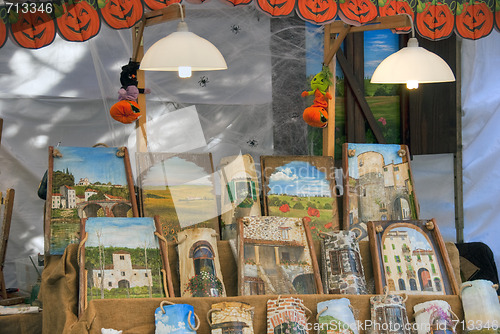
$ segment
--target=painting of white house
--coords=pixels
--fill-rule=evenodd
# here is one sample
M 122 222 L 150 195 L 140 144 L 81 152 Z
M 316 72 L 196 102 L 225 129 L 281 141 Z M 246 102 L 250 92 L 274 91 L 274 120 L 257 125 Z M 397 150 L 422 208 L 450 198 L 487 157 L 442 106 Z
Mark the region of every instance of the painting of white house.
M 83 223 L 87 238 L 83 252 L 87 284 L 87 300 L 115 298 L 141 298 L 163 297 L 161 274 L 162 264 L 161 253 L 157 239 L 154 233 L 156 229 L 154 218 L 120 218 L 94 217 L 88 219 Z

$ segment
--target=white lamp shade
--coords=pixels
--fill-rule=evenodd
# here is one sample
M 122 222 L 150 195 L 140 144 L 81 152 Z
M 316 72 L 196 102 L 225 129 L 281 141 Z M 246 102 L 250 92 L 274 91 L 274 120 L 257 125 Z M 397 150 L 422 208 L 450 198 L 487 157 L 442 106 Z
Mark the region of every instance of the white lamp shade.
M 455 81 L 455 77 L 452 71 L 446 62 L 437 55 L 423 48 L 418 46 L 418 41 L 414 38 L 410 38 L 408 42 L 408 46 L 389 56 L 381 62 L 374 72 L 371 79 L 371 83 L 385 83 L 396 84 L 412 82 L 424 83 L 447 82 Z
M 222 55 L 219 51 L 211 42 L 188 31 L 177 31 L 161 39 L 152 45 L 147 51 L 140 64 L 140 70 L 161 71 L 178 71 L 178 67 L 191 67 L 191 71 L 199 71 L 222 70 L 227 69 L 227 65 Z

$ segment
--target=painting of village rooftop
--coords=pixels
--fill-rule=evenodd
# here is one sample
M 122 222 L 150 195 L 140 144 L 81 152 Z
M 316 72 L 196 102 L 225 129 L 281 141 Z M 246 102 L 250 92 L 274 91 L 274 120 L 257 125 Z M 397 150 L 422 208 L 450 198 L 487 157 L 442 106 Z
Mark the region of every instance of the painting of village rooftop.
M 315 254 L 312 247 L 310 234 L 301 218 L 295 218 L 261 216 L 263 217 L 243 217 L 239 223 L 239 289 L 240 295 L 291 294 L 314 294 L 322 292 L 322 287 L 317 284 L 318 270 Z
M 129 217 L 138 216 L 137 207 L 134 193 L 133 183 L 130 171 L 130 162 L 126 148 L 106 147 L 49 147 L 49 171 L 45 229 L 46 233 L 45 238 L 46 252 L 52 255 L 62 255 L 68 243 L 79 243 L 80 218 L 92 217 Z
M 413 179 L 409 159 L 409 151 L 405 145 L 383 144 L 360 144 L 346 143 L 343 147 L 344 179 L 344 230 L 350 230 L 356 233 L 357 240 L 367 240 L 367 229 L 366 225 L 368 221 L 391 220 L 401 220 L 418 219 L 419 209 L 416 195 L 414 190 Z
M 137 218 L 121 218 L 91 217 L 82 222 L 82 230 L 88 235 L 82 250 L 80 269 L 85 271 L 80 276 L 82 281 L 80 285 L 83 303 L 96 299 L 137 298 L 145 298 L 164 297 L 162 286 L 162 255 L 157 238 L 155 234 L 156 228 L 154 219 L 149 217 Z

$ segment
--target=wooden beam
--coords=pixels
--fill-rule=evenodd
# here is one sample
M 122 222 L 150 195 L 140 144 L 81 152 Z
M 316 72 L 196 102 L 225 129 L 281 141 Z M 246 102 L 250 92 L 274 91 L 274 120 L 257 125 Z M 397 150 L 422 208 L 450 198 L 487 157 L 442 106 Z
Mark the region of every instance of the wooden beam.
M 329 65 L 337 51 L 340 47 L 343 41 L 347 35 L 351 30 L 351 26 L 344 24 L 342 29 L 339 32 L 337 37 L 335 38 L 333 43 L 327 48 L 325 43 L 325 48 L 324 46 L 325 51 L 329 52 L 324 55 L 324 59 L 323 63 L 326 65 Z M 325 31 L 325 41 L 327 37 L 326 34 L 326 29 Z M 331 30 L 329 34 L 331 38 Z
M 378 143 L 383 144 L 387 143 L 375 119 L 365 98 L 363 89 L 361 89 L 361 85 L 356 78 L 351 68 L 349 67 L 348 62 L 340 48 L 337 52 L 336 56 L 344 74 L 345 79 L 347 79 L 350 85 L 357 102 L 376 138 Z
M 332 85 L 329 86 L 328 91 L 333 97 L 331 100 L 328 100 L 328 105 L 327 109 L 329 122 L 327 127 L 323 129 L 323 156 L 330 156 L 334 157 L 335 149 L 335 84 L 336 86 L 335 77 L 335 62 L 328 61 L 327 65 L 332 74 Z M 326 50 L 330 49 L 330 46 L 332 41 L 332 37 L 329 31 L 329 25 L 325 25 L 324 44 L 324 49 Z
M 359 26 L 350 26 L 350 32 L 354 33 L 355 32 L 373 31 L 374 30 L 389 29 L 411 27 L 411 21 L 408 15 L 399 14 L 391 16 L 379 17 L 363 25 Z M 341 21 L 336 21 L 331 24 L 330 33 L 334 34 L 338 34 L 345 29 L 345 23 Z
M 144 14 L 145 26 L 150 26 L 154 25 L 168 21 L 181 18 L 181 7 L 177 5 L 170 6 L 157 10 L 145 13 Z M 186 6 L 182 5 L 182 12 L 185 13 L 185 7 Z

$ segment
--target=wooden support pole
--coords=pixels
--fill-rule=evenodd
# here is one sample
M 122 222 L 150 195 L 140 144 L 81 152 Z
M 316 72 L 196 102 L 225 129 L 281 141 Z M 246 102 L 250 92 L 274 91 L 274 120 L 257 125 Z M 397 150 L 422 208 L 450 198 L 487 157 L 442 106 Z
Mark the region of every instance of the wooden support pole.
M 328 67 L 332 74 L 332 84 L 329 86 L 328 91 L 333 98 L 330 100 L 328 100 L 328 105 L 327 109 L 329 122 L 327 127 L 323 129 L 323 156 L 330 156 L 334 157 L 335 149 L 335 84 L 336 86 L 335 77 L 335 61 L 331 61 L 323 64 Z M 324 49 L 328 51 L 331 47 L 332 41 L 332 37 L 330 33 L 330 24 L 324 26 Z

